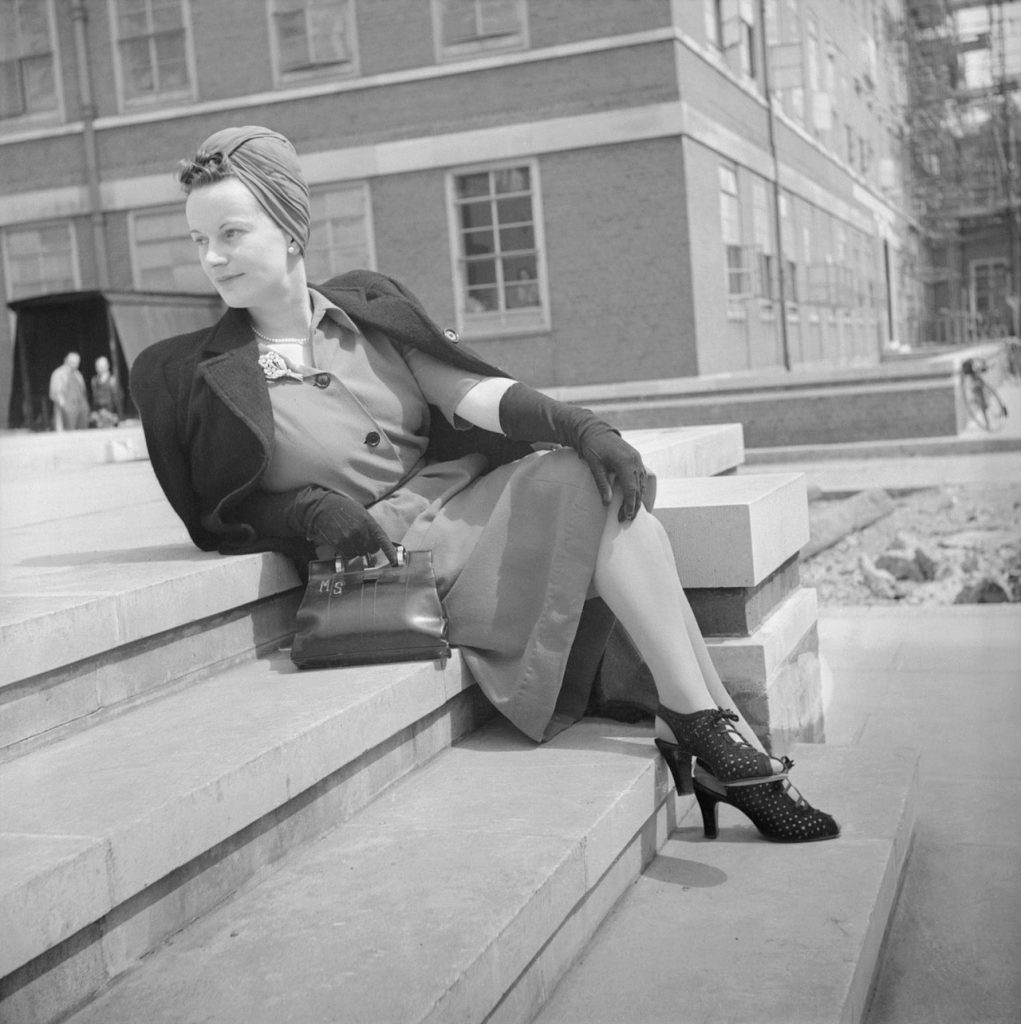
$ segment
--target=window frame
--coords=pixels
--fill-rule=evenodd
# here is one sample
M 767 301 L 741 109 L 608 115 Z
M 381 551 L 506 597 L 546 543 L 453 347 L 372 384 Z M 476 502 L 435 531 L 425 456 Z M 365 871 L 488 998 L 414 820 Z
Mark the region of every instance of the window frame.
M 542 333 L 551 330 L 551 320 L 546 245 L 539 161 L 534 157 L 450 168 L 446 175 L 448 226 L 450 241 L 451 275 L 457 331 L 467 337 L 486 338 Z M 529 174 L 533 237 L 539 305 L 519 308 L 527 312 L 517 312 L 504 307 L 498 310 L 471 313 L 466 310 L 467 284 L 461 268 L 468 262 L 462 247 L 462 227 L 459 215 L 460 204 L 456 184 L 458 178 L 474 174 L 491 173 L 527 167 Z M 505 301 L 506 282 L 501 280 L 498 267 L 496 285 L 501 295 L 501 304 Z M 492 257 L 495 264 L 501 263 L 502 255 L 497 250 Z M 499 193 L 489 192 L 491 198 Z
M 56 24 L 55 0 L 39 0 L 45 9 L 47 19 L 55 103 L 52 109 L 37 111 L 27 111 L 7 117 L 0 116 L 0 131 L 23 128 L 27 124 L 43 124 L 63 121 L 65 117 L 65 109 L 60 48 Z M 19 56 L 18 61 L 24 59 Z
M 375 270 L 377 266 L 377 254 L 371 190 L 368 180 L 360 181 L 345 181 L 321 183 L 311 187 L 312 198 L 336 191 L 360 191 L 362 196 L 367 257 L 367 264 L 363 269 Z M 344 267 L 332 271 L 330 276 L 354 269 L 361 269 L 354 267 Z M 311 237 L 315 239 L 316 223 L 313 219 L 311 233 Z M 323 283 L 323 281 L 315 281 L 310 274 L 310 283 Z
M 443 28 L 443 19 L 445 7 L 448 0 L 430 0 L 434 43 L 435 60 L 439 64 L 496 53 L 503 53 L 528 49 L 530 45 L 530 36 L 527 0 L 502 0 L 516 7 L 519 25 L 519 31 L 512 36 L 505 34 L 490 37 L 480 36 L 471 41 L 448 44 L 444 41 Z M 472 0 L 476 5 L 493 0 Z M 508 35 L 509 42 L 499 42 Z
M 119 33 L 119 0 L 108 0 L 108 12 L 114 73 L 119 111 L 122 113 L 140 109 L 145 109 L 187 101 L 194 101 L 197 97 L 197 74 L 194 47 L 194 37 L 191 13 L 191 0 L 176 0 L 180 5 L 188 84 L 186 88 L 156 92 L 150 95 L 128 97 L 124 64 L 121 53 L 121 37 Z M 154 38 L 155 33 L 150 33 L 148 39 Z
M 133 209 L 128 214 L 128 229 L 133 288 L 142 291 L 176 291 L 176 288 L 155 288 L 144 283 L 139 258 L 138 221 L 148 216 L 160 214 L 181 213 L 182 227 L 187 227 L 183 214 L 183 207 L 179 204 L 161 204 L 156 206 Z M 202 288 L 182 290 L 189 294 L 217 294 L 215 287 L 202 270 L 197 249 L 193 253 L 192 265 L 206 285 Z M 167 242 L 182 241 L 194 246 L 185 233 L 177 238 L 167 237 Z
M 77 228 L 74 218 L 57 218 L 45 220 L 40 220 L 4 226 L 0 231 L 0 248 L 2 255 L 5 291 L 7 302 L 49 293 L 55 290 L 51 287 L 39 292 L 16 293 L 12 288 L 13 284 L 12 268 L 14 264 L 10 251 L 10 235 L 60 224 L 67 226 L 68 230 L 72 285 L 71 289 L 61 289 L 76 291 L 82 288 L 81 267 Z
M 274 83 L 277 88 L 283 88 L 310 81 L 357 77 L 360 73 L 360 52 L 358 38 L 358 27 L 357 6 L 355 0 L 341 0 L 345 8 L 346 34 L 350 56 L 347 61 L 323 62 L 300 68 L 284 69 L 276 19 L 279 0 L 266 0 L 267 27 Z M 304 4 L 307 10 L 309 0 Z

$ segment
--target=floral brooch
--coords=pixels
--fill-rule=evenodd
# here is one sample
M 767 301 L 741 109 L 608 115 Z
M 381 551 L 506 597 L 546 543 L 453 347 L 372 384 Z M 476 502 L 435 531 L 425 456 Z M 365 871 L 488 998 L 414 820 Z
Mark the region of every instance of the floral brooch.
M 269 351 L 259 356 L 258 361 L 267 380 L 273 381 L 282 378 L 289 378 L 303 382 L 303 377 L 289 367 L 283 358 L 277 352 Z

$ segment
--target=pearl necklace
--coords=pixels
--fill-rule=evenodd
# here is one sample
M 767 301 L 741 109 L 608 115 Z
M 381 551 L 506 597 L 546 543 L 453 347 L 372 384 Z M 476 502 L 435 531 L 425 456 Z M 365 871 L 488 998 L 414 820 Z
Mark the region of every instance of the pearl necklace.
M 252 330 L 255 335 L 262 340 L 270 344 L 298 344 L 305 345 L 311 341 L 312 329 L 310 325 L 308 337 L 275 338 L 266 335 L 261 332 L 252 324 Z

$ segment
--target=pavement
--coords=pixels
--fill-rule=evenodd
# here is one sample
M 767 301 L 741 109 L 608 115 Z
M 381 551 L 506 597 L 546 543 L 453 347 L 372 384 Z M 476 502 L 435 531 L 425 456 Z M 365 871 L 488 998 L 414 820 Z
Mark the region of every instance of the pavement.
M 1021 816 L 1021 605 L 896 609 L 886 607 L 825 609 L 820 614 L 820 649 L 828 682 L 827 742 L 837 745 L 916 747 L 922 750 L 920 808 L 914 847 L 891 928 L 867 1024 L 1007 1024 L 1021 1017 Z M 131 492 L 137 504 L 162 516 L 167 510 L 144 461 L 136 461 L 129 430 L 104 438 L 91 431 L 74 438 L 0 436 L 0 527 L 6 531 L 62 516 L 67 506 L 108 502 L 86 481 L 106 478 Z M 1021 478 L 1021 451 L 974 452 L 970 438 L 961 438 L 960 454 L 883 456 L 873 451 L 864 456 L 771 463 L 758 459 L 748 472 L 797 471 L 824 490 L 848 491 L 877 486 L 903 488 Z M 128 464 L 93 471 L 98 454 Z M 183 530 L 161 519 L 160 525 L 183 541 Z M 1020 414 L 1008 425 L 1021 436 Z
M 918 816 L 914 845 L 891 926 L 866 1024 L 1017 1024 L 1021 1016 L 1021 826 L 1021 604 L 907 608 L 883 606 L 820 609 L 820 649 L 827 691 L 826 742 L 836 745 L 915 747 L 921 751 Z M 742 472 L 801 472 L 824 493 L 848 493 L 875 487 L 893 490 L 1021 481 L 1021 388 L 1007 390 L 1010 415 L 1004 431 L 983 452 L 976 427 L 942 443 L 936 455 L 929 444 L 890 443 L 897 455 L 884 455 L 877 445 L 849 447 L 837 457 L 772 462 L 760 456 Z M 1017 441 L 1017 451 L 1003 450 L 1004 442 Z

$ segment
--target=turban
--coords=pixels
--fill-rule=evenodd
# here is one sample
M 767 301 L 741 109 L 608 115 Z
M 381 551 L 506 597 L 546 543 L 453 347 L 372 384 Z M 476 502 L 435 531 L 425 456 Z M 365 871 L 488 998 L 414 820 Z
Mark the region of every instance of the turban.
M 220 153 L 227 158 L 231 170 L 253 194 L 262 208 L 297 244 L 303 255 L 307 246 L 310 228 L 310 198 L 308 186 L 303 177 L 295 149 L 284 136 L 267 128 L 256 126 L 225 128 L 213 134 L 201 145 L 199 152 L 205 154 Z

